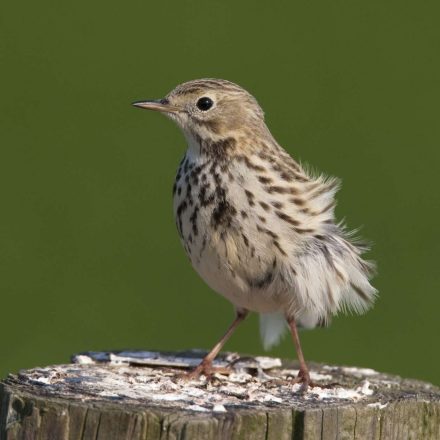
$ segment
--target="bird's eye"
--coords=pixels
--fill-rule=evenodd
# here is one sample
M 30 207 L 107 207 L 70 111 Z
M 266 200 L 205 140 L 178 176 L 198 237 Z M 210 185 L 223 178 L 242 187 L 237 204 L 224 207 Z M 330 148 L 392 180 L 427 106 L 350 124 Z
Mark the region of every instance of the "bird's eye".
M 208 97 L 201 97 L 197 102 L 196 104 L 199 109 L 203 111 L 207 111 L 208 110 L 212 107 L 213 103 L 213 100 Z

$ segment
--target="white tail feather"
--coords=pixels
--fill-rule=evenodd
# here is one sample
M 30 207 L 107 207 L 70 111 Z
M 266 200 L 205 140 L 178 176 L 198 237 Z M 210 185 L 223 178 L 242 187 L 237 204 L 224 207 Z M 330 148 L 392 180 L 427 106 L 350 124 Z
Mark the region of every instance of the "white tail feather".
M 275 312 L 273 313 L 260 313 L 260 332 L 264 349 L 268 350 L 279 343 L 287 328 L 286 320 L 282 312 Z

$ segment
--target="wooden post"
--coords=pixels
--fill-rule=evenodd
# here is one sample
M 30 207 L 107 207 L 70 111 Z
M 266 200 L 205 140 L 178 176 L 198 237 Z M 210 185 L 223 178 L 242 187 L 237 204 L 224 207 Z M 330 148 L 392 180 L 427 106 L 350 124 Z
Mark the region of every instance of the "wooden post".
M 72 363 L 22 371 L 17 375 L 11 375 L 0 384 L 0 440 L 77 440 L 224 439 L 280 440 L 287 439 L 377 439 L 384 440 L 393 439 L 440 440 L 440 389 L 430 384 L 380 373 L 369 369 L 327 366 L 311 363 L 312 380 L 321 384 L 334 383 L 331 388 L 312 388 L 302 395 L 299 385 L 291 386 L 288 378 L 296 374 L 295 364 L 272 358 L 251 357 L 223 354 L 217 364 L 231 367 L 230 374 L 216 374 L 211 379 L 186 382 L 180 378 L 181 374 L 199 362 L 202 352 L 170 353 L 147 352 L 109 352 L 75 355 Z

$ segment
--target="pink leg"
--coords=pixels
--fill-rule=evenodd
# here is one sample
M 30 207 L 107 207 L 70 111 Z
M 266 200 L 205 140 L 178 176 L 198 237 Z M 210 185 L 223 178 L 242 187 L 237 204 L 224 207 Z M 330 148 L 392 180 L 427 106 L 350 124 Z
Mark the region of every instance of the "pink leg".
M 310 376 L 309 370 L 305 361 L 301 346 L 298 332 L 296 322 L 294 317 L 288 317 L 287 320 L 291 333 L 293 341 L 295 345 L 297 355 L 299 363 L 299 371 L 298 376 L 294 379 L 293 383 L 302 383 L 304 393 L 310 385 L 312 387 L 316 385 L 311 381 Z
M 215 358 L 233 333 L 238 325 L 247 317 L 249 311 L 242 310 L 238 311 L 236 317 L 226 332 L 219 341 L 205 357 L 199 365 L 191 372 L 186 375 L 186 378 L 190 379 L 194 379 L 198 378 L 202 374 L 208 377 L 213 375 L 212 374 L 216 371 L 212 364 Z

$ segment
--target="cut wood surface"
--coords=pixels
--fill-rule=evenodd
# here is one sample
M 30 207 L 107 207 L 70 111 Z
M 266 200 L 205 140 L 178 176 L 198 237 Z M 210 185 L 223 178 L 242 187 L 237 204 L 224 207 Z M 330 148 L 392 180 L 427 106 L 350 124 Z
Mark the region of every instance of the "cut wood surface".
M 85 353 L 73 356 L 72 363 L 25 370 L 16 375 L 11 375 L 0 384 L 0 439 L 70 440 L 231 439 L 273 440 L 294 439 L 397 439 L 440 439 L 440 389 L 430 384 L 381 373 L 367 368 L 345 367 L 311 364 L 312 380 L 322 385 L 302 393 L 299 385 L 292 385 L 290 379 L 297 374 L 296 364 L 275 358 L 243 356 L 231 353 L 223 353 L 215 365 L 230 368 L 229 374 L 216 374 L 209 380 L 203 377 L 199 380 L 187 382 L 181 379 L 181 375 L 197 364 L 205 353 L 198 351 L 176 353 L 127 351 L 115 352 Z

